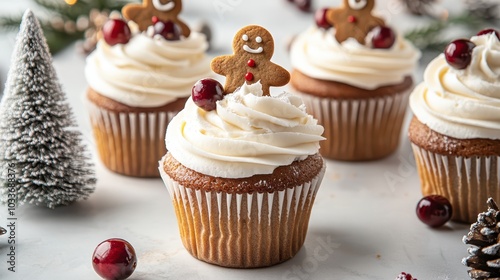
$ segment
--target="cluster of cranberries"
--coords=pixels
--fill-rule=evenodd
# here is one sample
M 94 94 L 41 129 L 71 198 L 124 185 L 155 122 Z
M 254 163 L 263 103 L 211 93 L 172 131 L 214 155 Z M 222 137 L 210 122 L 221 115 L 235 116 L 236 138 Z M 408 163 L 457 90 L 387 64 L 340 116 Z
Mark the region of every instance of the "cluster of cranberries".
M 95 249 L 92 258 L 93 267 L 97 274 L 106 280 L 123 280 L 132 275 L 137 265 L 137 257 L 134 249 L 130 243 L 122 239 L 117 238 L 113 238 L 101 242 Z
M 155 16 L 152 18 L 153 24 L 154 35 L 160 35 L 167 40 L 171 41 L 180 40 L 181 30 L 179 26 L 172 21 L 162 21 L 160 20 Z
M 132 34 L 127 22 L 122 19 L 110 19 L 103 25 L 102 31 L 104 39 L 109 45 L 113 46 L 119 44 L 126 44 L 131 40 Z M 152 17 L 153 27 L 153 35 L 160 35 L 167 40 L 172 41 L 176 40 L 180 40 L 181 31 L 178 25 L 171 21 L 161 21 L 156 17 Z
M 471 61 L 472 57 L 472 52 L 475 47 L 475 44 L 469 40 L 465 39 L 459 39 L 454 41 L 447 45 L 444 51 L 445 59 L 449 65 L 456 69 L 464 69 L 468 67 Z M 500 40 L 500 35 L 498 31 L 494 29 L 485 29 L 476 34 L 479 36 L 494 33 Z
M 404 272 L 401 272 L 395 280 L 417 280 L 417 279 L 412 277 L 412 275 Z
M 391 48 L 394 44 L 396 40 L 396 35 L 394 31 L 390 28 L 386 26 L 378 26 L 371 30 L 371 46 L 376 49 L 386 49 Z M 315 16 L 315 21 L 317 26 L 324 29 L 332 28 L 332 25 L 328 22 L 327 17 L 328 8 L 323 8 L 316 11 Z

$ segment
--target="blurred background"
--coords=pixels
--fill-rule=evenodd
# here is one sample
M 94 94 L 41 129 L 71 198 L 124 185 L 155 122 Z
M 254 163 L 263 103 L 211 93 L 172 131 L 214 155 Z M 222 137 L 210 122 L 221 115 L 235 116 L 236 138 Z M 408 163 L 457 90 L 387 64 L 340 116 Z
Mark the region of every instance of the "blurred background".
M 20 21 L 22 13 L 26 8 L 31 8 L 41 20 L 48 42 L 54 55 L 72 46 L 77 53 L 84 56 L 94 49 L 102 25 L 113 11 L 119 11 L 124 4 L 141 1 L 135 0 L 0 0 L 3 6 L 0 10 L 0 64 L 4 79 L 9 60 L 9 56 Z M 425 52 L 441 50 L 450 39 L 459 36 L 469 37 L 483 27 L 490 26 L 498 26 L 500 15 L 500 1 L 496 0 L 377 0 L 376 12 Z M 269 28 L 274 27 L 281 32 L 273 34 L 280 43 L 286 44 L 287 40 L 314 22 L 313 13 L 319 8 L 339 5 L 342 0 L 276 0 L 272 1 L 258 0 L 253 1 L 233 0 L 184 0 L 184 9 L 181 15 L 194 29 L 203 29 L 214 34 L 212 52 L 227 51 L 228 42 L 220 39 L 229 31 L 229 37 L 240 27 L 237 23 L 257 23 Z M 286 25 L 286 29 L 277 27 Z

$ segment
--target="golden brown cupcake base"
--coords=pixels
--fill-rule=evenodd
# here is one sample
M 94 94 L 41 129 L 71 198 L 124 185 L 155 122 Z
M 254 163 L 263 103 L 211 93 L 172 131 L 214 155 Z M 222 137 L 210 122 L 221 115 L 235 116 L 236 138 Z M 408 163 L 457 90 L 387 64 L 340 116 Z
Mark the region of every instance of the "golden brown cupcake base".
M 271 266 L 285 261 L 295 256 L 302 246 L 306 236 L 311 209 L 325 169 L 324 163 L 319 155 L 311 156 L 304 160 L 282 168 L 276 173 L 261 176 L 268 178 L 261 182 L 265 187 L 263 192 L 258 192 L 259 186 L 252 191 L 248 185 L 244 188 L 235 187 L 238 180 L 242 183 L 253 180 L 247 178 L 232 180 L 212 177 L 188 170 L 177 162 L 169 153 L 160 167 L 163 179 L 172 198 L 182 241 L 188 252 L 196 258 L 205 262 L 225 267 L 246 268 Z M 285 178 L 287 174 L 295 178 L 313 177 L 310 181 L 304 182 L 299 179 L 297 183 L 289 185 L 273 185 L 279 181 L 273 178 Z M 169 174 L 176 178 L 183 178 L 184 185 L 173 179 Z M 190 181 L 181 174 L 186 171 L 189 173 Z M 310 166 L 303 171 L 296 167 L 300 166 Z
M 500 156 L 500 140 L 484 139 L 459 139 L 447 136 L 434 131 L 414 117 L 410 123 L 409 132 L 409 137 L 411 142 L 424 149 L 438 154 L 468 157 L 475 156 L 489 156 L 491 155 Z
M 174 180 L 186 187 L 197 190 L 222 192 L 229 193 L 236 193 L 240 194 L 245 193 L 279 191 L 309 182 L 317 176 L 324 164 L 323 160 L 319 154 L 313 155 L 302 161 L 296 161 L 288 166 L 282 166 L 275 169 L 273 174 L 257 175 L 247 178 L 242 179 L 222 178 L 208 176 L 197 172 L 184 166 L 169 154 L 165 157 L 163 168 L 166 173 Z M 300 173 L 294 172 L 294 170 L 300 170 Z
M 498 152 L 500 147 L 500 141 L 485 139 L 474 139 L 464 140 L 453 138 L 437 133 L 414 118 L 410 126 L 410 138 L 415 156 L 421 184 L 421 189 L 424 196 L 436 194 L 441 195 L 449 199 L 453 207 L 453 220 L 458 222 L 471 223 L 477 220 L 477 215 L 484 210 L 484 204 L 490 196 L 498 202 L 500 198 L 500 157 Z
M 325 130 L 323 134 L 326 140 L 320 142 L 320 153 L 327 158 L 348 161 L 363 161 L 381 159 L 391 154 L 398 148 L 401 135 L 401 130 L 407 107 L 409 95 L 413 84 L 411 77 L 406 77 L 402 83 L 392 86 L 386 86 L 373 90 L 366 90 L 337 82 L 315 79 L 307 76 L 294 69 L 291 82 L 297 93 L 303 100 L 309 113 L 315 117 Z
M 123 175 L 138 177 L 159 177 L 158 162 L 166 152 L 164 140 L 167 126 L 170 121 L 184 105 L 186 99 L 178 100 L 171 104 L 155 108 L 146 108 L 130 107 L 110 99 L 89 88 L 87 94 L 91 123 L 99 156 L 104 165 L 110 170 Z
M 392 154 L 398 147 L 401 135 L 401 130 L 408 102 L 409 92 L 403 92 L 396 95 L 376 98 L 344 100 L 331 98 L 317 97 L 309 94 L 297 93 L 303 100 L 308 112 L 315 117 L 324 128 L 323 136 L 327 139 L 320 142 L 320 153 L 327 158 L 348 161 L 363 161 L 380 159 Z
M 119 113 L 124 113 L 133 112 L 138 113 L 161 112 L 178 112 L 183 109 L 186 102 L 188 98 L 180 98 L 175 101 L 162 106 L 156 107 L 132 107 L 116 101 L 105 96 L 97 92 L 91 88 L 87 88 L 87 96 L 88 100 L 101 108 L 114 112 Z
M 305 93 L 319 97 L 323 97 L 346 100 L 353 99 L 364 99 L 389 96 L 409 91 L 413 86 L 413 79 L 408 75 L 401 83 L 394 85 L 384 86 L 371 90 L 366 90 L 340 82 L 323 80 L 312 78 L 295 69 L 292 71 L 290 83 L 293 87 L 300 92 Z

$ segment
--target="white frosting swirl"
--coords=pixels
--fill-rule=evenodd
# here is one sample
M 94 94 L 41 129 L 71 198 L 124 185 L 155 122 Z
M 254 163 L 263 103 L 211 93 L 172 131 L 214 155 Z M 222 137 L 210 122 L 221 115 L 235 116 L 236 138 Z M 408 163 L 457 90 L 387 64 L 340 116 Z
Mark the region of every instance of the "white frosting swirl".
M 323 129 L 314 118 L 306 113 L 304 104 L 300 98 L 289 93 L 283 93 L 277 96 L 262 96 L 263 92 L 260 83 L 249 85 L 245 83 L 240 89 L 217 102 L 216 110 L 207 112 L 195 105 L 191 98 L 187 102 L 185 108 L 169 124 L 166 135 L 166 144 L 167 148 L 174 158 L 185 166 L 198 172 L 210 176 L 226 178 L 246 178 L 258 174 L 271 174 L 276 167 L 288 165 L 297 160 L 302 160 L 311 155 L 318 153 L 320 140 L 325 140 L 322 136 Z
M 135 34 L 127 44 L 118 44 L 114 46 L 108 45 L 103 39 L 99 42 L 97 48 L 87 59 L 85 74 L 90 87 L 106 97 L 127 105 L 137 107 L 154 107 L 161 106 L 190 95 L 193 84 L 201 78 L 213 75 L 210 69 L 210 61 L 205 55 L 208 45 L 204 35 L 193 31 L 190 36 L 177 41 L 167 41 L 157 34 L 153 39 L 144 33 Z
M 424 81 L 415 89 L 410 98 L 410 105 L 416 117 L 434 131 L 452 137 L 460 139 L 472 139 L 476 138 L 491 139 L 500 139 L 500 40 L 494 34 L 490 35 L 476 36 L 470 40 L 477 45 L 473 50 L 471 63 L 465 70 L 457 70 L 448 65 L 443 54 L 434 59 L 428 66 L 424 74 Z
M 361 88 L 371 90 L 387 85 L 393 85 L 403 82 L 405 77 L 412 75 L 420 56 L 420 51 L 413 46 L 410 42 L 399 36 L 393 46 L 389 49 L 376 49 L 359 44 L 353 37 L 339 44 L 334 35 L 334 29 L 325 30 L 316 27 L 312 27 L 295 39 L 291 49 L 291 62 L 293 67 L 303 73 L 313 78 L 340 82 Z

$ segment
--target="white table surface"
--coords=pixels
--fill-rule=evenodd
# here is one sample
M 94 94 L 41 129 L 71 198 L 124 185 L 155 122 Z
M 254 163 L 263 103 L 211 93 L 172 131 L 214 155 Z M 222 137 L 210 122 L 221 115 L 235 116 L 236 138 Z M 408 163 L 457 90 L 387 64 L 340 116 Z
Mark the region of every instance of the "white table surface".
M 43 279 L 60 280 L 99 279 L 91 264 L 91 255 L 96 245 L 105 239 L 119 237 L 126 239 L 135 247 L 138 257 L 138 266 L 130 280 L 163 279 L 295 279 L 392 280 L 402 271 L 409 272 L 420 280 L 439 279 L 467 279 L 466 268 L 460 263 L 468 248 L 461 241 L 469 226 L 450 223 L 440 229 L 432 229 L 421 223 L 415 215 L 415 205 L 421 197 L 418 177 L 409 143 L 407 139 L 405 126 L 401 146 L 397 153 L 383 160 L 364 163 L 350 163 L 327 161 L 327 173 L 316 198 L 304 247 L 292 260 L 269 268 L 244 270 L 222 268 L 204 263 L 191 257 L 181 244 L 174 211 L 167 191 L 160 179 L 136 179 L 117 175 L 105 169 L 95 156 L 98 181 L 95 192 L 88 200 L 53 210 L 32 206 L 23 206 L 17 209 L 16 256 L 16 273 L 7 271 L 8 244 L 6 236 L 0 237 L 0 279 Z M 207 1 L 185 1 L 184 18 L 192 24 L 202 17 L 210 22 L 215 33 L 214 46 L 209 56 L 230 52 L 232 37 L 241 26 L 254 23 L 267 27 L 275 37 L 276 45 L 274 61 L 290 69 L 285 45 L 290 36 L 304 30 L 313 22 L 311 15 L 303 14 L 282 0 L 268 1 L 219 0 Z M 88 119 L 82 103 L 82 95 L 86 87 L 83 71 L 84 59 L 72 46 L 54 58 L 55 67 L 90 148 L 95 152 Z M 403 14 L 393 0 L 378 2 L 378 10 L 390 17 L 390 23 L 404 30 L 422 23 L 426 20 Z M 0 72 L 4 81 L 14 40 L 14 34 L 0 36 Z M 13 1 L 3 12 L 21 11 L 29 6 L 38 11 L 29 1 Z M 227 3 L 229 10 L 219 15 L 212 3 Z M 0 206 L 0 226 L 7 225 L 7 210 Z M 422 67 L 430 57 L 426 57 L 416 73 L 416 82 L 421 80 Z M 316 1 L 317 6 L 335 5 L 341 1 Z M 451 13 L 461 8 L 461 4 L 452 6 Z M 455 1 L 447 0 L 443 4 L 449 6 Z

